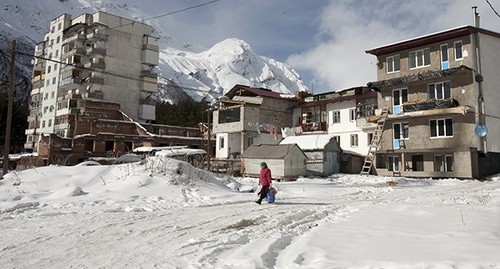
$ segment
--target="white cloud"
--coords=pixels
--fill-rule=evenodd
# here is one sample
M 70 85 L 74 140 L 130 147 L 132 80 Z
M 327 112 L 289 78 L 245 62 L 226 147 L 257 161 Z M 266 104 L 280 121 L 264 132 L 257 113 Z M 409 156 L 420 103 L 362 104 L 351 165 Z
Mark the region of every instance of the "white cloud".
M 473 14 L 471 6 L 476 5 L 479 12 L 486 18 L 482 18 L 481 27 L 498 31 L 500 20 L 483 1 L 472 1 L 460 0 L 451 2 L 444 0 L 401 1 L 388 0 L 366 1 L 338 1 L 333 1 L 325 8 L 320 20 L 321 22 L 316 45 L 308 50 L 290 56 L 287 61 L 291 66 L 299 70 L 306 70 L 313 73 L 315 80 L 315 84 L 321 87 L 320 91 L 332 91 L 366 84 L 367 82 L 376 80 L 375 57 L 364 52 L 368 49 L 450 28 L 473 23 Z

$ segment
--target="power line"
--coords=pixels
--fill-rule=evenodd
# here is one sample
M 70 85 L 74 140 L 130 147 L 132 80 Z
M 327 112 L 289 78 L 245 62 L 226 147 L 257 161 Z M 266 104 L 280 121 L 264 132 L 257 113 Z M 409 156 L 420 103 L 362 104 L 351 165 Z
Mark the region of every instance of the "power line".
M 67 63 L 62 61 L 35 55 L 30 53 L 26 53 L 21 51 L 16 51 L 16 53 L 23 55 L 28 56 L 39 59 L 56 63 L 67 66 L 70 66 L 80 70 L 85 70 L 99 73 L 112 76 L 119 77 L 119 78 L 133 80 L 139 82 L 147 82 L 151 83 L 152 82 L 138 77 L 134 77 L 127 75 L 120 74 L 101 69 L 96 68 L 86 67 L 72 63 Z M 186 90 L 198 92 L 205 93 L 205 91 L 199 89 L 186 86 L 174 82 L 176 86 L 184 90 Z M 171 79 L 158 75 L 157 77 L 171 82 Z M 166 85 L 169 86 L 171 85 Z
M 500 16 L 500 15 L 495 9 L 491 3 L 490 4 L 489 0 L 485 0 L 493 11 L 499 18 Z
M 167 16 L 183 12 L 189 10 L 197 8 L 204 6 L 220 1 L 221 0 L 214 0 L 200 4 L 188 7 L 170 12 L 160 15 L 148 18 L 143 19 L 143 21 L 152 20 Z M 111 27 L 108 29 L 114 29 L 130 25 L 132 25 L 137 22 L 136 21 L 132 21 L 132 22 L 124 24 L 115 27 Z

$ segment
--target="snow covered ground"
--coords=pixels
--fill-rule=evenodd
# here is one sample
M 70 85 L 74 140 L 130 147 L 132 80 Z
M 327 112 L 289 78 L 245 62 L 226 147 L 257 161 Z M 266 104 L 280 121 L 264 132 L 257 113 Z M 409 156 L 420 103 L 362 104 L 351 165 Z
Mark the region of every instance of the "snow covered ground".
M 256 194 L 245 191 L 257 188 L 257 180 L 250 178 L 230 178 L 195 169 L 186 163 L 163 157 L 148 159 L 139 163 L 108 166 L 92 166 L 82 165 L 71 167 L 52 166 L 8 173 L 0 183 L 0 263 L 3 268 L 500 268 L 500 181 L 498 176 L 489 181 L 446 179 L 442 180 L 371 177 L 353 175 L 336 175 L 326 179 L 300 179 L 294 182 L 274 182 L 279 191 L 275 204 L 255 204 Z M 397 186 L 388 186 L 387 181 L 397 182 Z

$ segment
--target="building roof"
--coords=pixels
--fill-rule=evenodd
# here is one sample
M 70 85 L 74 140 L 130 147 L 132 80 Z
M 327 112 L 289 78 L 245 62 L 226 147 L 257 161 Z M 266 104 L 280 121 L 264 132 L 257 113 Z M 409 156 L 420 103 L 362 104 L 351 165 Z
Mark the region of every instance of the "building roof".
M 368 91 L 366 92 L 361 94 L 357 94 L 341 96 L 330 99 L 326 99 L 315 101 L 307 102 L 300 104 L 300 107 L 311 107 L 325 104 L 342 102 L 345 101 L 354 100 L 358 100 L 370 98 L 376 98 L 377 96 L 377 92 L 373 91 Z
M 260 145 L 252 145 L 244 151 L 241 155 L 241 157 L 246 158 L 251 158 L 274 159 L 282 159 L 290 153 L 293 148 L 297 147 L 301 153 L 305 155 L 299 147 L 295 144 L 277 145 L 273 145 L 264 144 Z
M 255 88 L 247 86 L 237 84 L 230 90 L 224 95 L 233 100 L 234 96 L 240 95 L 245 96 L 257 96 L 273 98 L 278 99 L 295 99 L 294 95 L 280 93 L 272 91 L 268 89 L 262 88 Z
M 295 144 L 299 146 L 302 150 L 323 150 L 328 143 L 330 143 L 333 138 L 333 135 L 328 135 L 323 134 L 319 135 L 309 135 L 291 136 L 284 138 L 280 143 L 280 145 L 284 145 Z
M 445 41 L 460 37 L 469 35 L 475 33 L 481 33 L 500 38 L 500 33 L 495 32 L 488 30 L 476 27 L 470 26 L 462 26 L 460 27 L 454 28 L 418 37 L 394 43 L 375 48 L 365 51 L 367 53 L 372 54 L 376 56 L 384 55 L 404 50 L 418 47 L 426 45 L 433 43 Z

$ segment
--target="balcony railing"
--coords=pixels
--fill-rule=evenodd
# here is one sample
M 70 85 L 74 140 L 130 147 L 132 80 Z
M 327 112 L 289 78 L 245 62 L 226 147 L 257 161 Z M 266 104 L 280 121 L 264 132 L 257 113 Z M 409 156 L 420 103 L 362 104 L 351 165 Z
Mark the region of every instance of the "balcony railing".
M 448 108 L 458 107 L 459 106 L 458 102 L 454 99 L 452 98 L 448 98 L 450 99 L 435 99 L 419 101 L 413 101 L 407 102 L 403 104 L 403 112 L 411 112 L 427 110 L 439 109 Z

